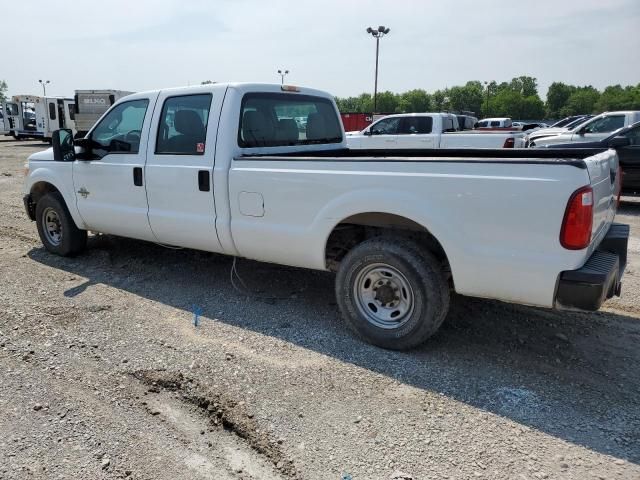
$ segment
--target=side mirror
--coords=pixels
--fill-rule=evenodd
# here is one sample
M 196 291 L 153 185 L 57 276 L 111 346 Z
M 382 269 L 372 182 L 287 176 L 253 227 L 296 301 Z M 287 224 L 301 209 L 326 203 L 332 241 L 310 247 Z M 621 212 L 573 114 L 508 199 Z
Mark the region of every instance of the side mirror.
M 75 160 L 75 153 L 73 135 L 72 131 L 69 129 L 61 129 L 53 132 L 52 137 L 52 144 L 55 161 L 62 161 L 67 162 Z
M 371 130 L 369 129 L 367 129 L 363 131 L 363 135 L 367 136 L 371 136 L 372 134 Z
M 631 143 L 629 138 L 622 136 L 617 136 L 608 141 L 608 146 L 611 148 L 619 148 L 629 146 Z

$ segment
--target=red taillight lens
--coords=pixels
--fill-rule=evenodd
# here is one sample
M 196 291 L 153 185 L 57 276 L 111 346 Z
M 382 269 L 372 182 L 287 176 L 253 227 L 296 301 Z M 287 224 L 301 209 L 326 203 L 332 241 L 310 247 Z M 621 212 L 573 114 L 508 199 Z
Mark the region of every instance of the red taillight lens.
M 503 146 L 503 148 L 514 148 L 515 144 L 515 142 L 514 138 L 507 138 L 504 143 Z
M 579 189 L 573 193 L 567 204 L 560 235 L 560 242 L 563 247 L 567 249 L 576 250 L 585 248 L 590 244 L 593 219 L 593 192 L 592 187 L 588 186 Z

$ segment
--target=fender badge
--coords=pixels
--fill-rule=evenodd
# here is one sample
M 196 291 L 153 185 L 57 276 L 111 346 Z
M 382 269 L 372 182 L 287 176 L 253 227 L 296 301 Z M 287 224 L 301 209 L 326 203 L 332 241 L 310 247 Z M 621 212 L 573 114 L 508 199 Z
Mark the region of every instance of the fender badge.
M 86 199 L 87 197 L 90 193 L 85 187 L 83 187 L 76 193 L 79 193 L 82 197 Z

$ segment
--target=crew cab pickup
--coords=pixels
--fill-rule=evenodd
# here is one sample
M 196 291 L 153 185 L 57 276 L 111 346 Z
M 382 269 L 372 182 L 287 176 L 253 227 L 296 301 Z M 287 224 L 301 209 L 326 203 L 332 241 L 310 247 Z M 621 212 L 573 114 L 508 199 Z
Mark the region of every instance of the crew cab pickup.
M 360 132 L 348 132 L 347 137 L 347 144 L 350 149 L 408 149 L 495 148 L 519 148 L 524 147 L 524 133 L 513 131 L 468 131 L 460 132 L 456 115 L 445 113 L 415 113 L 406 114 L 389 115 L 377 121 Z
M 550 146 L 554 144 L 563 144 L 571 142 L 592 142 L 604 139 L 616 130 L 633 124 L 640 121 L 640 111 L 617 111 L 615 112 L 607 112 L 591 118 L 569 129 L 563 128 L 559 128 L 540 129 L 530 134 L 526 139 L 526 147 Z
M 614 223 L 620 175 L 616 150 L 398 150 L 348 150 L 338 111 L 331 94 L 307 88 L 257 84 L 215 84 L 139 93 L 122 98 L 110 108 L 84 138 L 74 140 L 69 129 L 54 133 L 52 149 L 31 155 L 24 187 L 24 205 L 47 251 L 64 256 L 79 254 L 86 246 L 88 231 L 104 233 L 303 268 L 336 271 L 336 299 L 345 321 L 361 337 L 384 348 L 407 349 L 422 343 L 438 329 L 447 313 L 452 292 L 550 308 L 597 310 L 606 298 L 619 294 L 626 259 L 628 226 Z M 304 130 L 296 119 L 304 117 Z

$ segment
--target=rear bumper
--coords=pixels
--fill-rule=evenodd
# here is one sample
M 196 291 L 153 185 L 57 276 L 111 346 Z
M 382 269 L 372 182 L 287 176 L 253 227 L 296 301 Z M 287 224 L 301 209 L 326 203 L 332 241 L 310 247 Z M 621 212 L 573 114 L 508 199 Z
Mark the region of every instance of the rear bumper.
M 597 250 L 592 254 L 584 265 L 578 270 L 565 271 L 560 274 L 554 302 L 555 308 L 563 309 L 597 311 L 604 301 L 614 296 L 619 296 L 621 289 L 621 280 L 626 266 L 629 231 L 629 225 L 613 223 Z

